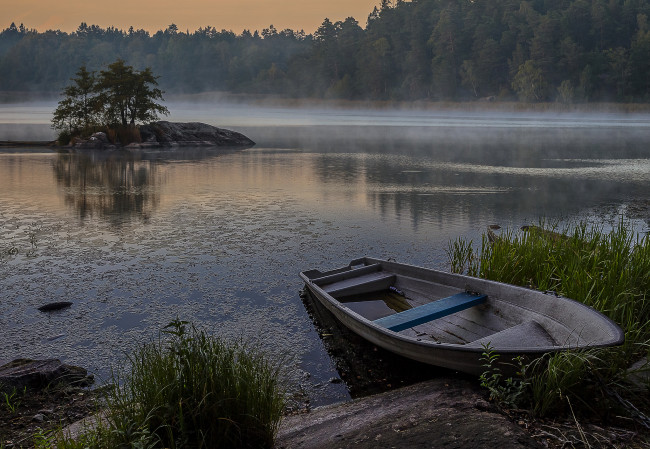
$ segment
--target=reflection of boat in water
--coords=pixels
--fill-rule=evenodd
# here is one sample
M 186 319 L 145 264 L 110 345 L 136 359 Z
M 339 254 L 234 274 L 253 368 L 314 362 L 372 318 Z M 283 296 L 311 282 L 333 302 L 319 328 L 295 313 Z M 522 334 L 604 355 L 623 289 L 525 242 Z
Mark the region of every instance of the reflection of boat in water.
M 351 262 L 348 266 L 324 272 L 313 270 L 302 272 L 301 276 L 310 292 L 344 325 L 370 342 L 393 352 L 418 361 L 470 373 L 478 374 L 484 370 L 480 357 L 488 343 L 506 362 L 517 356 L 536 357 L 545 353 L 571 349 L 620 345 L 624 339 L 623 331 L 608 318 L 591 308 L 573 300 L 511 285 L 366 257 Z

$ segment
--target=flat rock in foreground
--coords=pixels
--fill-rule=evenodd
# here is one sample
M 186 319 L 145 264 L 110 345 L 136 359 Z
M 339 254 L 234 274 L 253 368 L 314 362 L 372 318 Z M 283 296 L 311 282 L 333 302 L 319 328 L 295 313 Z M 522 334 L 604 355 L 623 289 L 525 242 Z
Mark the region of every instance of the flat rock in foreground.
M 357 449 L 394 448 L 475 448 L 486 447 L 503 449 L 518 448 L 537 448 L 542 447 L 519 427 L 511 422 L 503 415 L 486 410 L 485 402 L 469 382 L 444 379 L 436 379 L 346 403 L 319 408 L 309 413 L 287 417 L 282 422 L 275 448 L 329 449 L 353 447 Z
M 139 129 L 143 144 L 150 143 L 156 143 L 162 146 L 173 146 L 177 145 L 188 146 L 213 146 L 236 147 L 248 147 L 256 144 L 252 140 L 240 133 L 197 122 L 181 123 L 163 121 L 159 121 L 148 125 L 142 125 Z
M 64 364 L 57 359 L 33 360 L 29 359 L 17 359 L 0 366 L 0 389 L 10 389 L 15 388 L 20 390 L 26 387 L 33 389 L 42 389 L 53 383 L 59 383 L 74 384 L 78 386 L 86 386 L 92 384 L 93 380 L 84 368 Z

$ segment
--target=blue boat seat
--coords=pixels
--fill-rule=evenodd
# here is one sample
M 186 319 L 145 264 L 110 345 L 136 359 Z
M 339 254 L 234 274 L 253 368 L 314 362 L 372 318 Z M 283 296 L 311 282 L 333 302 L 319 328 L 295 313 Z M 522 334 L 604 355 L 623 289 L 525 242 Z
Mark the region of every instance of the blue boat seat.
M 487 295 L 477 295 L 463 292 L 441 299 L 375 320 L 372 322 L 393 331 L 397 332 L 467 309 L 483 303 L 487 300 Z

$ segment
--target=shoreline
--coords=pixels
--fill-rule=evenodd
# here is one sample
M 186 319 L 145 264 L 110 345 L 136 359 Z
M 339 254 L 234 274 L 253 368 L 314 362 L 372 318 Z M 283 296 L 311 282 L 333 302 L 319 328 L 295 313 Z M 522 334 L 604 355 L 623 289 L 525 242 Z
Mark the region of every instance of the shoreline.
M 580 103 L 566 104 L 554 102 L 524 103 L 516 101 L 484 100 L 480 99 L 471 101 L 441 101 L 419 100 L 405 101 L 383 100 L 358 100 L 307 98 L 289 98 L 285 97 L 225 94 L 217 92 L 203 92 L 205 93 L 168 95 L 168 101 L 190 101 L 195 98 L 197 103 L 215 101 L 220 101 L 245 104 L 255 106 L 265 106 L 305 108 L 327 108 L 347 110 L 377 110 L 418 111 L 481 112 L 553 113 L 636 114 L 645 114 L 650 113 L 650 103 Z
M 342 447 L 365 449 L 396 447 L 452 447 L 458 449 L 473 449 L 477 447 L 498 447 L 502 449 L 547 448 L 557 449 L 566 447 L 567 442 L 589 445 L 608 443 L 613 447 L 643 447 L 647 441 L 647 431 L 632 427 L 621 427 L 620 423 L 580 422 L 564 419 L 540 419 L 532 417 L 522 410 L 504 410 L 487 401 L 485 392 L 473 381 L 452 377 L 442 377 L 383 392 L 285 415 L 281 419 L 273 447 L 277 449 L 330 449 Z M 96 410 L 62 428 L 62 434 L 69 438 L 78 438 L 84 431 L 92 430 L 103 417 L 102 412 Z
M 11 147 L 46 147 L 53 148 L 58 147 L 54 141 L 18 141 L 4 140 L 0 142 L 0 148 Z

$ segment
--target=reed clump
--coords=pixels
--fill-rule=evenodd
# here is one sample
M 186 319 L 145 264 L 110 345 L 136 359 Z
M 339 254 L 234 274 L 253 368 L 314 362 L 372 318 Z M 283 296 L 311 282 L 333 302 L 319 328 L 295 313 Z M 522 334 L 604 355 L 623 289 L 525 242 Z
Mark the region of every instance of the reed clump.
M 447 251 L 453 272 L 466 273 L 493 280 L 551 292 L 583 302 L 608 316 L 625 330 L 625 342 L 621 347 L 564 352 L 546 355 L 527 366 L 525 372 L 528 394 L 523 396 L 518 406 L 528 407 L 535 415 L 542 416 L 558 413 L 572 404 L 601 415 L 610 413 L 614 409 L 625 409 L 637 419 L 650 411 L 650 398 L 647 384 L 631 383 L 629 366 L 640 360 L 649 360 L 650 332 L 650 236 L 636 234 L 627 222 L 622 219 L 611 231 L 581 223 L 561 229 L 543 223 L 518 231 L 506 231 L 497 237 L 484 235 L 479 252 L 463 239 L 451 243 Z
M 58 447 L 67 448 L 118 448 L 122 447 L 165 448 L 271 448 L 275 438 L 285 404 L 285 395 L 281 385 L 279 365 L 272 364 L 259 351 L 242 343 L 231 343 L 210 336 L 185 322 L 176 320 L 166 327 L 159 341 L 143 345 L 129 357 L 130 371 L 115 376 L 113 387 L 108 390 L 105 400 L 104 417 L 93 430 L 73 440 L 63 438 Z

